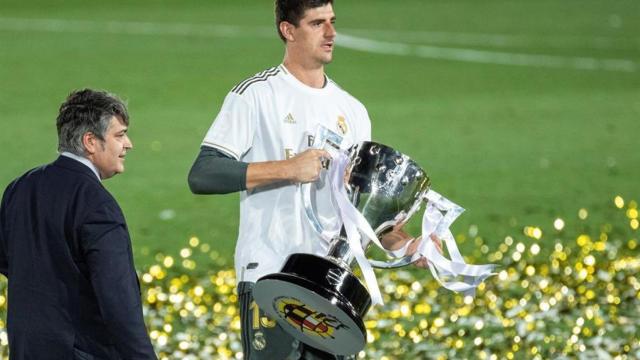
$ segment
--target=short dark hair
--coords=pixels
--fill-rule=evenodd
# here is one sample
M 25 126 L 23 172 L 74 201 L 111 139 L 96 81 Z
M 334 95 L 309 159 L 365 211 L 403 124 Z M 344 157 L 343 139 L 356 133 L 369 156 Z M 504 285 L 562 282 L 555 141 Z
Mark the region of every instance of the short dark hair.
M 129 116 L 125 104 L 117 96 L 103 91 L 89 89 L 75 90 L 69 95 L 64 103 L 60 107 L 56 123 L 58 136 L 58 150 L 61 152 L 69 152 L 81 156 L 85 156 L 85 150 L 82 139 L 85 133 L 90 132 L 100 139 L 104 140 L 105 135 L 111 120 L 114 116 L 126 125 L 129 125 Z
M 290 23 L 297 27 L 301 18 L 303 17 L 306 10 L 323 6 L 329 4 L 333 4 L 333 0 L 275 0 L 275 22 L 276 28 L 281 39 L 286 42 L 285 38 L 281 32 L 279 26 L 281 22 L 285 21 Z

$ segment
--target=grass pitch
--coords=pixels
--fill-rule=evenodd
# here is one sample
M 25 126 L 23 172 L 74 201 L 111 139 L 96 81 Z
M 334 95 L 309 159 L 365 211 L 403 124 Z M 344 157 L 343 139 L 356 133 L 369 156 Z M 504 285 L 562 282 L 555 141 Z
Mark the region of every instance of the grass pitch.
M 339 33 L 376 41 L 377 49 L 356 50 L 354 46 L 338 47 L 327 74 L 366 105 L 373 122 L 373 139 L 397 148 L 416 159 L 431 175 L 433 188 L 469 210 L 453 225 L 456 233 L 466 232 L 473 223 L 490 244 L 499 242 L 506 233 L 530 224 L 551 227 L 549 219 L 571 214 L 564 222 L 576 221 L 579 208 L 600 209 L 616 195 L 638 199 L 640 114 L 640 4 L 634 1 L 603 2 L 599 1 L 397 1 L 338 1 L 335 6 Z M 135 146 L 127 159 L 127 172 L 105 183 L 118 199 L 128 219 L 138 262 L 149 263 L 156 250 L 176 253 L 193 235 L 230 258 L 237 234 L 238 196 L 193 196 L 187 188 L 186 177 L 202 139 L 228 91 L 239 81 L 282 60 L 283 47 L 274 30 L 271 1 L 116 1 L 92 3 L 84 1 L 0 1 L 0 115 L 2 119 L 0 183 L 5 184 L 28 169 L 56 158 L 55 116 L 59 105 L 72 88 L 90 87 L 107 89 L 128 100 L 132 118 L 130 134 Z

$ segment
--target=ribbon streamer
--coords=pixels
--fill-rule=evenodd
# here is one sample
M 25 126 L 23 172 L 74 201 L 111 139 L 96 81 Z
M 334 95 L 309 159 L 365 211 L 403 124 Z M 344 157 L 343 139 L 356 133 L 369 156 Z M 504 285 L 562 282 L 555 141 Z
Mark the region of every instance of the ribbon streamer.
M 483 280 L 492 275 L 495 265 L 467 265 L 460 252 L 449 228 L 464 209 L 433 190 L 429 190 L 422 197 L 427 203 L 422 222 L 422 240 L 417 250 L 411 257 L 411 263 L 424 256 L 434 278 L 444 287 L 450 290 L 473 295 L 477 287 Z M 325 142 L 335 144 L 330 154 L 332 158 L 328 175 L 333 197 L 338 208 L 339 221 L 333 229 L 324 229 L 318 222 L 311 208 L 304 207 L 313 225 L 323 239 L 329 241 L 339 234 L 340 225 L 344 226 L 350 250 L 363 273 L 364 279 L 374 305 L 384 304 L 377 280 L 370 261 L 365 254 L 363 237 L 372 242 L 390 256 L 397 258 L 405 255 L 410 243 L 395 251 L 386 250 L 380 242 L 370 224 L 350 200 L 345 184 L 345 172 L 349 163 L 348 151 L 342 147 L 342 138 L 324 127 L 318 127 L 312 147 L 323 149 Z M 444 242 L 451 258 L 447 259 L 440 253 L 431 238 L 433 234 Z M 303 196 L 305 204 L 311 204 L 310 189 L 304 189 Z
M 427 207 L 423 215 L 422 232 L 423 241 L 416 252 L 426 257 L 432 276 L 445 288 L 458 292 L 473 295 L 477 286 L 489 276 L 494 275 L 493 270 L 496 265 L 474 265 L 466 264 L 459 250 L 449 227 L 465 209 L 452 202 L 433 190 L 429 190 L 424 196 L 427 201 Z M 443 240 L 451 256 L 451 260 L 445 258 L 437 249 L 431 237 L 432 233 Z M 463 276 L 462 281 L 445 281 L 442 277 L 458 277 Z
M 347 156 L 343 153 L 339 153 L 333 160 L 333 167 L 331 171 L 331 182 L 340 215 L 347 235 L 347 239 L 350 249 L 363 273 L 364 278 L 372 300 L 373 305 L 383 304 L 383 300 L 379 288 L 376 276 L 371 265 L 365 255 L 361 240 L 361 232 L 368 238 L 375 242 L 381 248 L 383 248 L 370 225 L 362 215 L 349 200 L 344 183 L 344 174 L 349 162 Z
M 422 241 L 417 250 L 412 256 L 412 262 L 423 256 L 427 259 L 428 266 L 435 279 L 444 287 L 450 290 L 467 294 L 473 295 L 477 286 L 489 276 L 494 275 L 493 270 L 496 265 L 474 265 L 466 264 L 459 250 L 449 227 L 465 210 L 431 189 L 424 195 L 427 205 L 423 216 L 422 229 Z M 362 244 L 362 235 L 388 254 L 402 256 L 406 251 L 408 244 L 394 253 L 387 250 L 381 244 L 367 220 L 350 201 L 344 182 L 344 176 L 349 160 L 345 153 L 340 152 L 333 157 L 333 165 L 330 171 L 331 186 L 346 233 L 349 247 L 362 271 L 364 279 L 371 296 L 373 305 L 383 305 L 383 301 L 375 274 L 369 260 L 366 256 Z M 437 249 L 431 237 L 432 233 L 443 241 L 451 256 L 451 260 L 444 257 Z M 444 279 L 462 277 L 462 281 Z

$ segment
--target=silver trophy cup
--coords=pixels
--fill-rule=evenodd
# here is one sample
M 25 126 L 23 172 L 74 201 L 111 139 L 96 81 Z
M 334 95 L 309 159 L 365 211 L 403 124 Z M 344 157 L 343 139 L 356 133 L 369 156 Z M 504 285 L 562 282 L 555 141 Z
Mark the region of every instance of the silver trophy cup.
M 258 279 L 254 289 L 254 297 L 259 307 L 275 320 L 289 333 L 302 342 L 319 349 L 337 355 L 348 355 L 357 353 L 366 345 L 366 330 L 362 320 L 371 305 L 371 296 L 363 284 L 351 271 L 354 255 L 345 237 L 344 227 L 334 229 L 328 253 L 325 257 L 300 253 L 290 255 L 279 273 L 270 274 Z M 407 221 L 419 208 L 425 192 L 429 190 L 430 182 L 428 176 L 412 159 L 390 147 L 374 142 L 362 142 L 352 147 L 348 153 L 348 162 L 342 175 L 348 200 L 366 220 L 379 238 L 396 225 Z M 320 234 L 331 233 L 319 219 L 315 206 L 313 184 L 304 184 L 302 189 L 305 212 L 313 228 Z M 383 268 L 403 266 L 411 262 L 410 256 L 390 261 L 369 261 L 373 266 Z M 337 140 L 330 133 L 324 137 L 324 142 L 337 148 Z M 363 235 L 361 244 L 363 251 L 369 247 L 371 240 Z

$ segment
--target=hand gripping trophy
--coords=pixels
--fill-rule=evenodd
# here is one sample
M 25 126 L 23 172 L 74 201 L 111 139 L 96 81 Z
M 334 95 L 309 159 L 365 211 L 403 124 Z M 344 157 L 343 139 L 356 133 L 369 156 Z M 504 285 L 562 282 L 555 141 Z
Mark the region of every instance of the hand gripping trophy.
M 372 304 L 382 304 L 382 298 L 372 267 L 388 269 L 404 266 L 426 256 L 431 273 L 442 286 L 457 292 L 473 293 L 476 287 L 493 272 L 494 265 L 469 265 L 464 262 L 448 226 L 465 210 L 429 188 L 430 180 L 425 171 L 407 156 L 387 146 L 373 142 L 363 142 L 346 149 L 341 149 L 342 137 L 326 128 L 319 126 L 314 137 L 313 147 L 326 149 L 332 156 L 326 174 L 320 181 L 330 188 L 330 202 L 337 215 L 337 220 L 329 224 L 318 216 L 317 206 L 322 197 L 316 194 L 317 183 L 303 184 L 301 191 L 306 216 L 314 230 L 330 244 L 327 256 L 323 257 L 310 254 L 293 254 L 287 258 L 280 272 L 266 275 L 257 281 L 254 290 L 254 297 L 259 306 L 293 336 L 304 343 L 335 355 L 352 355 L 363 349 L 366 343 L 366 330 L 362 319 Z M 422 225 L 422 243 L 413 255 L 405 255 L 407 246 L 399 251 L 389 252 L 382 247 L 379 239 L 396 225 L 407 222 L 426 202 Z M 394 260 L 386 261 L 368 259 L 364 253 L 372 243 L 388 253 Z M 452 259 L 445 258 L 437 249 L 431 238 L 432 233 L 443 240 Z M 366 287 L 351 271 L 354 260 L 360 268 L 365 281 Z

